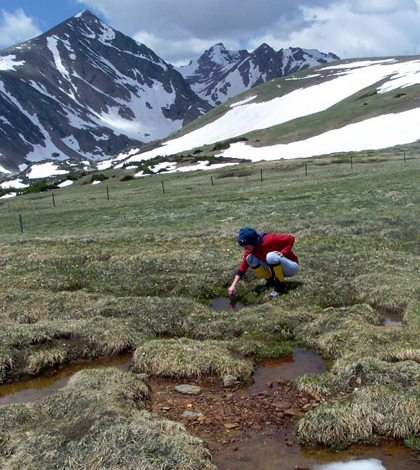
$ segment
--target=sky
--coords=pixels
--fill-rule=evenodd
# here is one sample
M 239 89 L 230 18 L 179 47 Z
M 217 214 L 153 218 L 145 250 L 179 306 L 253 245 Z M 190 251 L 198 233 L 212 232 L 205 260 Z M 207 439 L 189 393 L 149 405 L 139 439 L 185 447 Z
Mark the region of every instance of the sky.
M 89 10 L 110 26 L 144 44 L 164 60 L 176 66 L 183 65 L 195 59 L 216 43 L 223 43 L 228 50 L 234 51 L 245 49 L 251 52 L 265 42 L 276 50 L 283 48 L 297 47 L 335 53 L 342 59 L 420 54 L 420 0 L 118 0 L 0 0 L 0 50 L 37 36 L 85 9 Z

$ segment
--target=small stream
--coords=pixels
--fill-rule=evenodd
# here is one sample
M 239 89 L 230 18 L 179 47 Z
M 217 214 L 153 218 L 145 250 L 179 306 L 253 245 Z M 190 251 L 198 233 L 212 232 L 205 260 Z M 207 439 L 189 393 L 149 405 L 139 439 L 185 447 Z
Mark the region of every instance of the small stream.
M 10 384 L 0 385 L 0 406 L 15 403 L 33 402 L 40 400 L 64 387 L 75 373 L 88 368 L 109 367 L 116 367 L 121 369 L 127 371 L 133 362 L 133 357 L 132 352 L 115 357 L 97 360 L 95 361 L 83 362 L 67 366 L 57 371 L 52 371 L 39 377 L 23 381 Z

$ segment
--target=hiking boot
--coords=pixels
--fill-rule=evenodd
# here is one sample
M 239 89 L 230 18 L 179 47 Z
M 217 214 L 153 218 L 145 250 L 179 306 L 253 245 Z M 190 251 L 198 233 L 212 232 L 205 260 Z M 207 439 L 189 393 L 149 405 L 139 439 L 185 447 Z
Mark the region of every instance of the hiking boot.
M 277 281 L 274 286 L 274 290 L 272 291 L 270 295 L 273 297 L 276 297 L 284 294 L 287 292 L 287 288 L 285 282 L 283 282 Z
M 276 278 L 272 277 L 268 279 L 267 278 L 265 285 L 259 287 L 255 290 L 259 293 L 261 293 L 265 292 L 271 288 L 275 287 L 275 279 Z

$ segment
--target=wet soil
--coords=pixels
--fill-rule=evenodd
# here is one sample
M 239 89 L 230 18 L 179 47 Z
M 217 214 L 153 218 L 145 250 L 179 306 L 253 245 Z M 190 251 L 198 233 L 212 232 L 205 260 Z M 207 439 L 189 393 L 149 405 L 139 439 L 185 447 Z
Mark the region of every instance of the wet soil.
M 320 399 L 296 394 L 287 384 L 282 383 L 283 379 L 265 384 L 265 390 L 253 393 L 243 387 L 228 387 L 205 380 L 192 381 L 184 382 L 193 385 L 201 387 L 200 395 L 185 395 L 175 391 L 175 381 L 152 377 L 147 381 L 152 390 L 151 409 L 155 412 L 176 421 L 182 422 L 191 432 L 205 440 L 212 451 L 216 451 L 248 439 L 254 431 L 268 436 L 281 434 L 288 438 L 289 446 L 296 445 L 295 430 L 296 418 L 313 408 L 319 405 Z
M 200 395 L 182 395 L 174 389 L 181 381 L 150 377 L 148 383 L 152 391 L 151 408 L 154 412 L 168 417 L 173 420 L 183 422 L 190 431 L 205 440 L 212 451 L 216 453 L 226 448 L 239 449 L 240 444 L 259 436 L 264 438 L 275 436 L 288 448 L 297 445 L 295 430 L 297 419 L 319 405 L 321 401 L 321 397 L 299 394 L 289 385 L 289 381 L 305 373 L 322 373 L 326 364 L 320 355 L 296 347 L 293 354 L 279 359 L 264 359 L 253 376 L 252 382 L 225 388 L 222 383 L 215 383 L 208 380 L 188 381 L 182 382 L 201 387 Z

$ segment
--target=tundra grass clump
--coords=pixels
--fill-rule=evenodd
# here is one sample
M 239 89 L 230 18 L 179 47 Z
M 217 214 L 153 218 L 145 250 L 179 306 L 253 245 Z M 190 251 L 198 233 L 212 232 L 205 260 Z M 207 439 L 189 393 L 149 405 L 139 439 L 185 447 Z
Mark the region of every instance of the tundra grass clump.
M 58 345 L 50 349 L 43 348 L 37 351 L 33 351 L 29 357 L 27 363 L 27 371 L 32 375 L 36 375 L 44 371 L 47 371 L 64 364 L 70 359 L 70 355 L 68 349 L 65 344 L 61 344 L 63 345 Z
M 412 384 L 420 382 L 420 364 L 413 361 L 405 361 L 394 363 L 390 363 L 373 358 L 365 357 L 365 358 L 352 362 L 341 360 L 336 361 L 330 372 L 333 377 L 331 387 L 335 386 L 346 391 L 351 391 L 362 386 L 383 386 L 396 385 L 404 387 Z
M 210 453 L 204 446 L 201 440 L 188 434 L 182 425 L 158 417 L 146 411 L 149 390 L 139 376 L 110 368 L 105 370 L 93 369 L 76 373 L 65 388 L 43 400 L 32 404 L 7 405 L 0 408 L 0 432 L 3 437 L 1 444 L 0 465 L 4 470 L 41 468 L 47 470 L 62 468 L 76 468 L 84 470 L 101 470 L 105 468 L 159 470 L 163 468 L 170 470 L 216 470 L 210 459 Z
M 176 378 L 188 378 L 211 377 L 220 379 L 225 375 L 230 375 L 241 381 L 249 379 L 253 371 L 253 364 L 248 361 L 233 358 L 225 342 L 217 341 L 198 341 L 185 339 L 179 340 L 157 340 L 149 341 L 135 351 L 132 371 L 160 376 Z
M 305 416 L 299 423 L 297 435 L 301 443 L 317 443 L 332 447 L 345 447 L 351 444 L 360 443 L 375 443 L 378 437 L 387 437 L 399 439 L 407 439 L 411 437 L 420 435 L 420 388 L 417 384 L 407 387 L 396 386 L 390 387 L 364 387 L 356 393 L 351 401 L 321 406 Z
M 416 362 L 420 364 L 420 349 L 396 349 L 389 351 L 385 351 L 381 354 L 380 358 L 384 361 L 390 362 L 411 361 Z
M 405 343 L 405 348 L 409 345 L 415 346 L 418 342 L 417 334 L 409 329 L 385 328 L 383 324 L 383 317 L 376 310 L 364 304 L 337 309 L 327 309 L 318 313 L 313 322 L 306 323 L 299 329 L 298 338 L 310 347 L 323 352 L 328 357 L 335 359 L 341 357 L 351 358 L 372 357 L 379 357 L 389 350 L 395 350 L 396 344 Z
M 112 318 L 95 317 L 87 320 L 67 321 L 44 321 L 33 324 L 16 324 L 8 323 L 0 332 L 0 341 L 3 347 L 3 354 L 0 358 L 0 380 L 4 382 L 8 379 L 21 377 L 28 374 L 37 374 L 80 359 L 94 359 L 105 356 L 112 356 L 134 349 L 145 341 L 150 336 L 142 332 L 138 319 L 129 317 L 123 321 Z
M 300 376 L 293 381 L 293 386 L 301 393 L 309 395 L 322 397 L 326 397 L 331 394 L 331 377 L 327 372 L 322 374 L 304 374 Z

